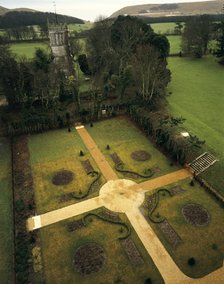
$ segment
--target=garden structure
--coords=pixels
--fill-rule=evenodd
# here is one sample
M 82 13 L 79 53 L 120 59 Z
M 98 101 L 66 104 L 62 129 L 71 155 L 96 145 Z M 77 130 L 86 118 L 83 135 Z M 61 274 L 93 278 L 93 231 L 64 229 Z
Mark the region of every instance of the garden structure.
M 180 182 L 193 175 L 186 169 L 175 170 L 169 173 L 137 183 L 133 180 L 118 178 L 116 167 L 112 168 L 113 160 L 109 160 L 109 155 L 105 156 L 83 125 L 76 126 L 76 130 L 82 139 L 103 176 L 106 182 L 101 188 L 98 196 L 67 206 L 36 216 L 30 217 L 27 222 L 27 227 L 29 231 L 40 229 L 46 234 L 49 225 L 56 226 L 70 218 L 79 218 L 67 226 L 70 232 L 81 230 L 96 220 L 109 220 L 110 224 L 117 223 L 121 225 L 119 232 L 125 236 L 122 244 L 127 249 L 127 255 L 129 250 L 135 251 L 135 245 L 129 238 L 129 227 L 117 218 L 116 212 L 125 213 L 131 225 L 161 274 L 166 283 L 211 283 L 214 279 L 218 281 L 222 280 L 223 271 L 223 267 L 208 275 L 197 279 L 193 279 L 183 273 L 178 266 L 160 240 L 142 213 L 140 207 L 144 203 L 145 193 L 153 190 L 157 188 L 163 188 L 171 184 Z M 73 261 L 74 269 L 85 275 L 94 275 L 104 270 L 104 266 L 107 261 L 107 254 L 104 248 L 97 241 L 89 240 L 89 242 L 79 245 L 73 253 Z M 193 202 L 182 208 L 182 213 L 186 221 L 190 224 L 205 227 L 210 219 L 209 214 L 204 207 Z M 172 227 L 168 220 L 159 215 L 152 216 L 152 220 L 156 219 L 162 223 L 161 230 L 170 237 L 168 237 L 173 244 L 178 247 L 181 242 L 181 236 Z M 167 191 L 161 191 L 161 195 L 179 196 L 184 190 L 176 185 L 173 190 Z M 142 152 L 134 153 L 130 152 L 131 159 L 138 157 L 138 160 L 150 159 L 150 155 Z M 141 256 L 137 251 L 133 252 L 136 263 L 142 263 Z M 82 262 L 80 255 L 87 255 L 86 250 L 92 252 L 91 257 L 84 258 Z M 106 215 L 102 208 L 106 208 Z M 79 216 L 84 216 L 82 221 Z M 105 151 L 109 150 L 105 145 Z M 150 214 L 154 214 L 152 210 Z

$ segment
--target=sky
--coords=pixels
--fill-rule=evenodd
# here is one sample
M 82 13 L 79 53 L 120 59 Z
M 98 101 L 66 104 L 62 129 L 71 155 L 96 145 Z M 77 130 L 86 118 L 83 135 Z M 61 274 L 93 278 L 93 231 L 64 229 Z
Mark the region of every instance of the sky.
M 172 3 L 179 2 L 177 3 L 190 2 L 197 2 L 193 0 L 109 0 L 67 0 L 38 0 L 40 1 L 32 0 L 0 0 L 0 6 L 8 8 L 17 8 L 24 7 L 46 12 L 54 12 L 54 1 L 56 2 L 56 9 L 58 14 L 63 14 L 72 16 L 80 18 L 84 20 L 94 21 L 99 15 L 104 16 L 110 16 L 114 12 L 126 6 L 145 4 L 156 3 Z M 202 2 L 206 0 L 201 0 Z M 200 0 L 197 0 L 198 3 Z

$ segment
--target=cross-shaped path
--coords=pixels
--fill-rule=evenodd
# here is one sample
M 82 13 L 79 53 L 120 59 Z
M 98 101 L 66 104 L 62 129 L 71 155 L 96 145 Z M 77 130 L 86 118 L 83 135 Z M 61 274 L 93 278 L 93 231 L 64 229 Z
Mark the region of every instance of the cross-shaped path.
M 104 206 L 112 211 L 125 213 L 139 237 L 161 274 L 166 284 L 198 283 L 207 284 L 214 283 L 221 284 L 224 277 L 224 271 L 223 267 L 205 277 L 198 279 L 192 279 L 188 277 L 180 270 L 154 232 L 149 224 L 141 213 L 139 208 L 144 200 L 145 192 L 153 189 L 165 186 L 172 183 L 177 182 L 191 176 L 189 171 L 184 169 L 153 179 L 137 184 L 131 180 L 119 179 L 89 134 L 83 126 L 78 126 L 76 128 L 99 168 L 107 181 L 100 190 L 99 196 L 88 200 L 40 215 L 29 218 L 27 222 L 27 226 L 30 231 L 73 217 L 98 208 Z

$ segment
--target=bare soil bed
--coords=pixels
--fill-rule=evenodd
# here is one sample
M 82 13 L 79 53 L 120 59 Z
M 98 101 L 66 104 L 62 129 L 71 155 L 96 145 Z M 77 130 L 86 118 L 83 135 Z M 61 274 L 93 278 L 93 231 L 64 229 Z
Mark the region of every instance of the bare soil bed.
M 209 223 L 210 219 L 210 216 L 208 211 L 203 207 L 201 205 L 192 203 L 193 204 L 188 204 L 183 207 L 182 209 L 182 213 L 186 221 L 190 224 L 196 226 L 205 226 Z
M 103 248 L 99 244 L 95 243 L 88 243 L 78 248 L 75 253 L 74 260 L 74 264 L 76 271 L 84 275 L 88 275 L 100 271 L 105 263 L 106 259 L 106 255 Z
M 58 186 L 62 185 L 66 185 L 72 182 L 74 178 L 74 173 L 70 171 L 66 170 L 60 170 L 62 171 L 58 171 L 53 177 L 52 182 L 53 184 Z
M 145 161 L 150 160 L 151 156 L 148 152 L 140 150 L 138 151 L 136 151 L 131 153 L 131 157 L 133 160 L 140 161 Z

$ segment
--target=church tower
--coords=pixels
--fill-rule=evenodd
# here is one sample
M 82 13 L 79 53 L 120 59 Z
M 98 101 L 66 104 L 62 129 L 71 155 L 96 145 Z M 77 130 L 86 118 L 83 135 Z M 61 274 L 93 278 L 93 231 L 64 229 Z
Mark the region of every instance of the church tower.
M 67 25 L 65 24 L 61 24 L 55 23 L 53 24 L 49 24 L 48 27 L 50 43 L 50 46 L 54 57 L 54 61 L 59 70 L 63 71 L 66 75 L 70 75 L 73 74 L 72 58 L 71 56 L 68 39 L 68 32 Z

